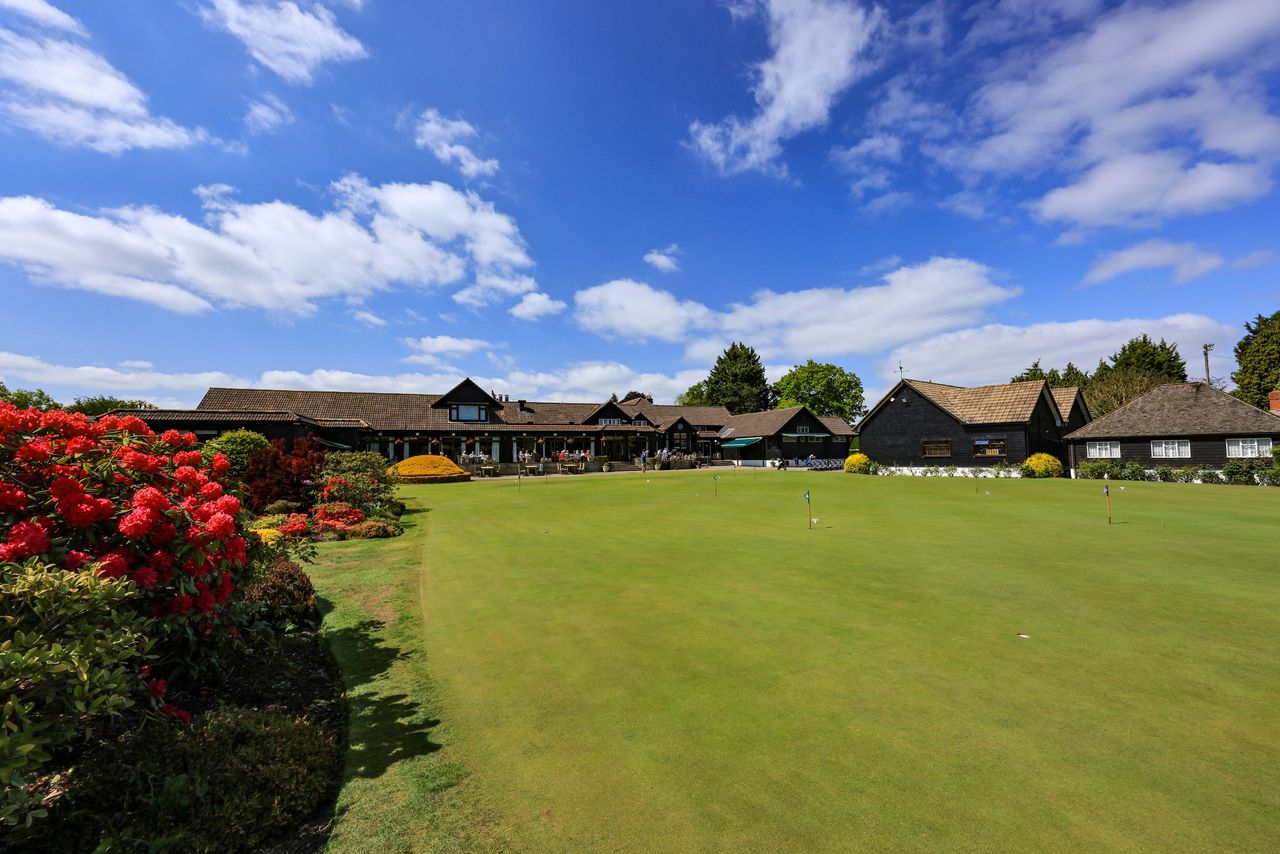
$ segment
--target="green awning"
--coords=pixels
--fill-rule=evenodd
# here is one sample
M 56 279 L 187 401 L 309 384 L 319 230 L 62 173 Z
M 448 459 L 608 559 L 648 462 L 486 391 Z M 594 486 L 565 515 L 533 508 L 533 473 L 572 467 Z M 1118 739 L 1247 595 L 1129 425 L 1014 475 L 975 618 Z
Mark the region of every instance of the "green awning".
M 746 438 L 734 439 L 726 442 L 721 445 L 721 449 L 733 449 L 746 447 L 760 441 L 762 437 L 754 437 L 750 438 Z
M 317 443 L 330 448 L 340 450 L 351 450 L 351 446 L 334 441 L 318 437 L 312 437 Z

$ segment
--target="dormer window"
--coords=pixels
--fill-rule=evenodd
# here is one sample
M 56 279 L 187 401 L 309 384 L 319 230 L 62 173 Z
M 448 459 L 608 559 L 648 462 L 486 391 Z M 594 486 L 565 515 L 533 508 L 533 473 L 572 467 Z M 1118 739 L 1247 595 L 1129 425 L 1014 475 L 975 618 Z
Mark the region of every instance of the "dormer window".
M 617 426 L 623 424 L 623 419 L 619 418 L 601 418 L 598 422 L 600 426 Z
M 449 404 L 449 421 L 454 422 L 488 422 L 487 406 L 483 405 L 473 404 Z

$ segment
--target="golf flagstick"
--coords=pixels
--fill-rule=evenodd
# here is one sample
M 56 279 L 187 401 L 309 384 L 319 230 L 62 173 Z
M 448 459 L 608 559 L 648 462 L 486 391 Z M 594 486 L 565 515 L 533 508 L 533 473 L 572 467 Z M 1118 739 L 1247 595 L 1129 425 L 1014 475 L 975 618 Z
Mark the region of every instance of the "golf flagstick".
M 813 522 L 810 491 L 806 490 L 804 494 L 804 499 L 806 503 L 808 522 L 808 528 L 811 530 L 813 526 Z
M 1112 515 L 1109 488 L 1109 477 L 1104 474 L 1104 494 L 1106 502 L 1106 508 L 1108 524 L 1112 524 Z

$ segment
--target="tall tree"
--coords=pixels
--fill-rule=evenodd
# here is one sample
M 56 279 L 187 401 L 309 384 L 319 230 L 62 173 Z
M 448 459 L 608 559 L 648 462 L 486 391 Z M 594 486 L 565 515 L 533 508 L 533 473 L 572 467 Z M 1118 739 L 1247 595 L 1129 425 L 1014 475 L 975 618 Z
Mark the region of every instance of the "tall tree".
M 804 405 L 817 415 L 835 415 L 850 423 L 864 411 L 864 394 L 861 382 L 857 375 L 834 364 L 816 362 L 811 359 L 804 364 L 795 366 L 775 384 L 774 389 L 778 398 L 776 408 Z
M 106 395 L 96 395 L 98 396 L 77 397 L 72 405 L 67 407 L 68 411 L 82 413 L 89 416 L 96 416 L 104 414 L 116 409 L 132 409 L 153 410 L 157 408 L 153 403 L 140 399 L 124 399 Z
M 1020 374 L 1011 378 L 1010 382 L 1016 382 L 1045 379 L 1051 388 L 1083 388 L 1089 381 L 1090 377 L 1088 373 L 1080 369 L 1069 361 L 1063 371 L 1053 368 L 1047 372 L 1041 367 L 1040 360 L 1036 361 Z
M 653 402 L 653 395 L 645 392 L 633 390 L 629 390 L 626 394 L 621 397 L 622 402 L 636 398 L 642 398 L 651 403 Z
M 1245 327 L 1246 333 L 1236 345 L 1234 353 L 1238 367 L 1231 377 L 1236 385 L 1235 396 L 1261 408 L 1268 408 L 1269 393 L 1280 386 L 1280 310 L 1269 316 L 1258 315 L 1252 323 L 1246 322 Z
M 1096 374 L 1085 390 L 1086 403 L 1092 416 L 1096 418 L 1124 405 L 1155 387 L 1169 382 L 1168 377 L 1158 375 L 1129 366 L 1123 366 L 1116 368 L 1111 368 L 1100 374 Z
M 713 405 L 707 396 L 706 379 L 692 385 L 690 388 L 676 396 L 675 401 L 676 405 L 691 406 L 702 406 Z
M 1109 371 L 1120 368 L 1129 368 L 1145 373 L 1164 378 L 1164 382 L 1185 382 L 1187 378 L 1186 365 L 1175 344 L 1168 343 L 1163 338 L 1156 344 L 1148 335 L 1144 334 L 1127 341 L 1116 353 L 1111 356 L 1110 365 L 1103 361 L 1094 375 L 1095 380 L 1102 379 Z
M 742 343 L 733 342 L 718 358 L 705 382 L 706 396 L 711 405 L 723 405 L 733 414 L 772 409 L 773 391 L 767 380 L 763 365 L 754 349 Z
M 61 405 L 41 389 L 8 389 L 3 382 L 0 382 L 0 400 L 10 403 L 20 409 L 27 409 L 32 408 L 44 411 L 61 408 Z
M 1026 369 L 1020 374 L 1011 378 L 1010 383 L 1045 379 L 1046 375 L 1040 364 L 1040 360 L 1037 359 Z

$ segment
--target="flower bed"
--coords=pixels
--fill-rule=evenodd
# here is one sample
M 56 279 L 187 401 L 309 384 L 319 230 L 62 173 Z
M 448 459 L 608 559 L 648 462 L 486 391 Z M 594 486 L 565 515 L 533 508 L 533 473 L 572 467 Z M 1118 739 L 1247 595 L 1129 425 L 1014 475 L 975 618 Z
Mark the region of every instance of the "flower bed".
M 392 466 L 387 470 L 401 482 L 408 483 L 426 483 L 459 482 L 470 480 L 471 475 L 446 457 L 435 455 L 417 455 L 408 458 Z

